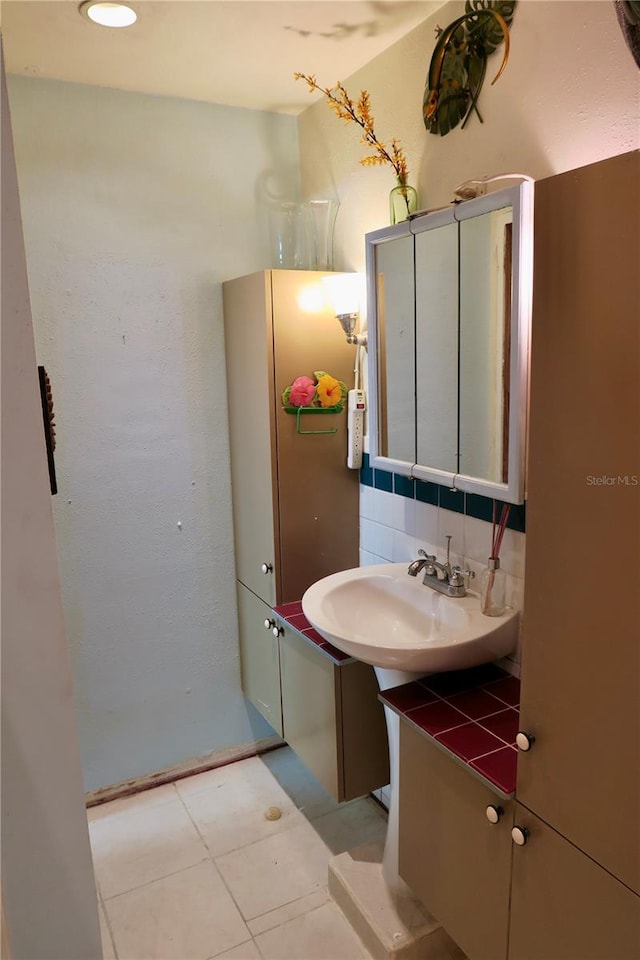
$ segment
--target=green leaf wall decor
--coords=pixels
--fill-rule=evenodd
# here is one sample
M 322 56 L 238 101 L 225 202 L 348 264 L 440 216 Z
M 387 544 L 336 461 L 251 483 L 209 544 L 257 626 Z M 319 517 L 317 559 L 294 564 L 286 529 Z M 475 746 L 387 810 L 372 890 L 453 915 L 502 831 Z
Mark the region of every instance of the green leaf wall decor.
M 510 47 L 509 26 L 512 21 L 517 0 L 466 0 L 465 13 L 443 30 L 439 29 L 436 44 L 429 67 L 423 101 L 423 115 L 426 128 L 430 133 L 444 136 L 461 122 L 463 130 L 473 111 L 482 120 L 477 104 L 487 68 L 487 59 L 503 41 L 505 45 L 502 63 L 491 84 L 496 82 L 506 66 Z

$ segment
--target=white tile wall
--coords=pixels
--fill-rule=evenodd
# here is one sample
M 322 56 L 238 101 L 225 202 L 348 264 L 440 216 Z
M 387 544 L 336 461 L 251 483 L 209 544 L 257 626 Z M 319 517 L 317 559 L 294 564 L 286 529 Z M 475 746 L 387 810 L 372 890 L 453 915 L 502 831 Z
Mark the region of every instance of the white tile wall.
M 433 505 L 419 501 L 414 501 L 415 519 L 415 524 L 414 529 L 410 531 L 415 538 L 426 543 L 433 544 L 437 543 L 438 533 L 438 520 L 439 508 Z M 398 499 L 404 499 L 399 496 Z
M 365 566 L 389 562 L 408 562 L 418 557 L 418 549 L 422 548 L 441 557 L 446 553 L 446 535 L 451 535 L 451 559 L 463 568 L 472 569 L 479 579 L 491 549 L 492 526 L 487 522 L 361 484 L 360 491 L 360 565 Z M 500 553 L 502 567 L 507 577 L 507 604 L 522 611 L 524 588 L 525 549 L 525 534 L 506 529 Z M 520 648 L 520 643 L 516 651 L 503 665 L 516 675 L 519 671 Z M 475 588 L 473 580 L 469 589 Z

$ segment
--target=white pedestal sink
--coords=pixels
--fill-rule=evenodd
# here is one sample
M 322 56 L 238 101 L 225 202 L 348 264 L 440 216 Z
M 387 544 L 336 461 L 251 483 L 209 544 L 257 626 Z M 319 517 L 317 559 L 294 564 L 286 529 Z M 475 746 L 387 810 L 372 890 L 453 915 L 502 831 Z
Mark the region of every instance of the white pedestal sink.
M 399 782 L 399 716 L 385 705 L 384 710 L 388 736 L 390 775 L 390 791 L 389 812 L 382 867 L 384 880 L 393 890 L 400 886 L 399 871 L 399 796 L 398 792 Z M 374 667 L 379 687 L 381 691 L 415 680 L 424 675 L 424 672 L 414 672 L 391 670 L 381 667 Z
M 508 654 L 516 647 L 519 613 L 509 610 L 499 618 L 482 615 L 478 595 L 470 594 L 462 598 L 450 598 L 438 593 L 422 583 L 422 577 L 409 577 L 407 562 L 356 568 L 334 574 L 315 583 L 306 591 L 302 599 L 303 612 L 315 629 L 329 642 L 348 654 L 374 666 L 380 689 L 384 690 L 415 679 L 428 673 L 467 668 L 494 661 Z M 399 717 L 385 706 L 390 758 L 390 809 L 383 864 L 384 879 L 391 888 L 401 888 L 398 872 L 398 796 L 399 760 Z

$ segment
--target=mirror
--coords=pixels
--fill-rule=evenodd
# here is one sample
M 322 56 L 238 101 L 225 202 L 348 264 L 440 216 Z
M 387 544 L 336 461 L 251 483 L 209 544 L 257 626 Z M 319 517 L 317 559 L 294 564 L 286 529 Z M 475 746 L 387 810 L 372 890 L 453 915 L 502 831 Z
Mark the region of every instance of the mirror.
M 413 461 L 415 457 L 415 315 L 413 289 L 413 236 L 407 234 L 397 237 L 380 247 L 376 274 L 380 349 L 377 357 L 381 369 L 380 386 L 380 410 L 379 431 L 381 448 L 384 456 L 402 461 Z
M 498 482 L 506 482 L 508 470 L 508 433 L 507 429 L 509 378 L 509 365 L 504 360 L 509 357 L 510 307 L 511 293 L 512 205 L 462 221 L 459 225 L 459 308 L 460 312 L 459 379 L 459 473 Z
M 457 473 L 457 456 L 458 382 L 457 369 L 459 346 L 459 334 L 457 318 L 458 248 L 458 224 L 453 222 L 440 225 L 438 220 L 428 225 L 426 217 L 424 226 L 431 227 L 415 235 L 416 270 L 415 275 L 416 320 L 416 379 L 420 386 L 416 394 L 416 463 L 428 465 L 449 473 Z
M 532 184 L 524 183 L 515 188 L 494 193 L 366 235 L 369 310 L 370 452 L 373 466 L 512 502 L 524 501 L 524 468 L 532 273 Z

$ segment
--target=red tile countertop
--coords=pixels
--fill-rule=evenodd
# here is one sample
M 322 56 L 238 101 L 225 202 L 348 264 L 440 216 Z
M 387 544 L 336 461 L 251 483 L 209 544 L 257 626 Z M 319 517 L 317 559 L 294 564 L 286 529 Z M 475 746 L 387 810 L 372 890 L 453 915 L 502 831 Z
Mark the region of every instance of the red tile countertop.
M 289 626 L 295 630 L 307 640 L 318 648 L 335 663 L 339 665 L 353 660 L 353 658 L 344 653 L 326 641 L 312 626 L 303 614 L 301 601 L 279 605 L 273 608 L 274 614 Z
M 520 681 L 492 663 L 471 669 L 430 675 L 413 682 L 384 691 L 379 696 L 383 702 L 455 758 L 469 767 L 506 797 L 515 794 L 517 755 L 515 741 L 519 719 Z

